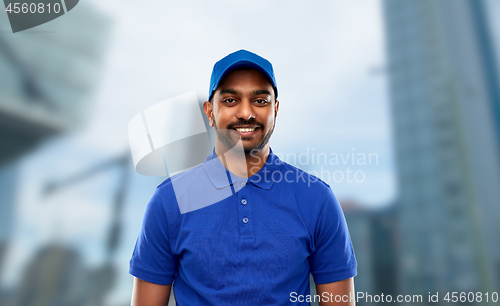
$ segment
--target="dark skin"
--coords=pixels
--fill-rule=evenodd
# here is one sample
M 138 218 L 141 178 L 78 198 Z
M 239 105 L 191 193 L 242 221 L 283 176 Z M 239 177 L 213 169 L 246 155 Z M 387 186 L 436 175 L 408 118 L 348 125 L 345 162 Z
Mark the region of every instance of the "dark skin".
M 252 69 L 234 70 L 224 78 L 214 93 L 211 101 L 204 102 L 204 111 L 212 127 L 216 128 L 217 133 L 215 151 L 218 157 L 228 170 L 240 177 L 249 177 L 258 172 L 264 165 L 270 153 L 268 141 L 273 131 L 279 107 L 279 102 L 275 97 L 273 87 L 267 78 L 257 70 Z M 151 283 L 135 278 L 132 297 L 132 306 L 166 306 L 169 300 L 172 285 L 160 285 Z M 324 292 L 342 296 L 350 294 L 354 295 L 354 285 L 353 278 L 326 284 L 316 284 L 317 294 L 321 296 Z M 320 306 L 340 305 L 355 306 L 355 301 L 341 302 L 319 302 Z M 244 150 L 234 153 L 229 150 L 240 140 Z
M 171 285 L 160 285 L 148 282 L 134 277 L 133 291 L 132 295 L 131 306 L 167 306 L 170 296 L 171 289 Z
M 224 165 L 233 173 L 240 177 L 250 177 L 261 169 L 268 158 L 270 150 L 268 141 L 274 129 L 275 122 L 279 107 L 279 101 L 275 99 L 273 87 L 266 77 L 258 71 L 253 69 L 231 71 L 221 82 L 213 95 L 212 102 L 204 102 L 204 111 L 208 118 L 211 126 L 216 128 L 217 134 L 215 146 L 216 154 Z M 241 138 L 244 151 L 237 156 L 228 151 Z M 237 131 L 246 128 L 255 129 L 255 131 L 248 133 Z M 237 158 L 244 153 L 246 159 Z M 224 153 L 224 159 L 220 157 Z
M 355 296 L 354 282 L 353 278 L 343 280 L 339 281 L 325 284 L 316 284 L 316 290 L 318 295 L 323 296 L 323 293 L 329 294 L 327 295 L 333 294 L 334 298 L 330 301 L 325 302 L 321 301 L 319 303 L 320 306 L 332 306 L 336 305 L 351 306 L 355 306 L 355 299 L 353 298 L 351 302 L 347 297 L 351 296 L 353 297 Z M 335 296 L 339 295 L 342 298 L 338 298 L 339 302 L 335 302 Z

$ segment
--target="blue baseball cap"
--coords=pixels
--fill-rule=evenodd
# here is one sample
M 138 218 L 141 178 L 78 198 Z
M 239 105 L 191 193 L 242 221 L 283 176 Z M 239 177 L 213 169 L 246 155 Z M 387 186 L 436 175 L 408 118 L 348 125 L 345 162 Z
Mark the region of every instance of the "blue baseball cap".
M 278 92 L 272 64 L 267 60 L 256 54 L 243 49 L 228 55 L 215 63 L 211 76 L 209 94 L 209 100 L 211 99 L 214 92 L 223 78 L 232 71 L 239 68 L 250 68 L 258 70 L 266 76 L 272 85 L 275 92 L 275 95 L 277 99 Z

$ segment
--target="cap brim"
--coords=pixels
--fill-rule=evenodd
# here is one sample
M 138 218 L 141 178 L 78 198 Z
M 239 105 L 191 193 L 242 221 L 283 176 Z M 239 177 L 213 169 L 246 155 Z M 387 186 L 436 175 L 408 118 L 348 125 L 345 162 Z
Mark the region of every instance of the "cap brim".
M 222 72 L 220 76 L 216 81 L 212 90 L 211 94 L 209 98 L 210 99 L 212 98 L 213 94 L 223 79 L 225 77 L 231 72 L 237 69 L 242 68 L 248 68 L 257 70 L 261 72 L 268 79 L 272 86 L 275 92 L 276 98 L 277 96 L 277 89 L 276 84 L 273 83 L 273 81 L 272 77 L 263 67 L 259 65 L 254 62 L 246 60 L 240 60 L 236 62 L 235 62 L 230 65 Z

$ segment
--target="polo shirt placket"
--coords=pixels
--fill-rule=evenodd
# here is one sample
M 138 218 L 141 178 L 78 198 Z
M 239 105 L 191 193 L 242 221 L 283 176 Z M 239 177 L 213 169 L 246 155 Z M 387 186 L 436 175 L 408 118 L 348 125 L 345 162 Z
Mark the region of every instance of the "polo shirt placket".
M 222 187 L 230 186 L 232 194 L 237 202 L 238 220 L 238 229 L 240 240 L 250 242 L 255 239 L 253 223 L 258 221 L 252 215 L 252 193 L 257 192 L 259 188 L 269 190 L 272 186 L 274 182 L 271 177 L 267 177 L 267 173 L 271 173 L 279 170 L 281 162 L 271 151 L 270 158 L 258 172 L 249 178 L 241 178 L 235 175 L 226 169 L 220 161 L 213 150 L 212 154 L 207 159 L 207 161 L 216 159 L 218 162 L 211 163 L 209 167 L 205 167 L 205 171 L 215 186 Z M 226 171 L 227 181 L 219 173 L 223 171 Z
M 252 186 L 243 181 L 236 182 L 241 188 L 237 193 L 237 197 L 238 206 L 237 204 L 238 211 L 239 223 L 238 221 L 240 239 L 245 240 L 254 240 L 253 224 L 254 220 L 253 220 L 251 208 L 252 206 L 249 195 L 252 191 Z

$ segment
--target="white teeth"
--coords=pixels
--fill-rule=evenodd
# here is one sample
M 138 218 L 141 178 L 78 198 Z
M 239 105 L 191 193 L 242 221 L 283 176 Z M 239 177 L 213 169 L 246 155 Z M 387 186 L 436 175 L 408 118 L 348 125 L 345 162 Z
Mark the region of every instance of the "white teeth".
M 239 132 L 251 132 L 255 130 L 257 128 L 237 128 L 235 129 Z

